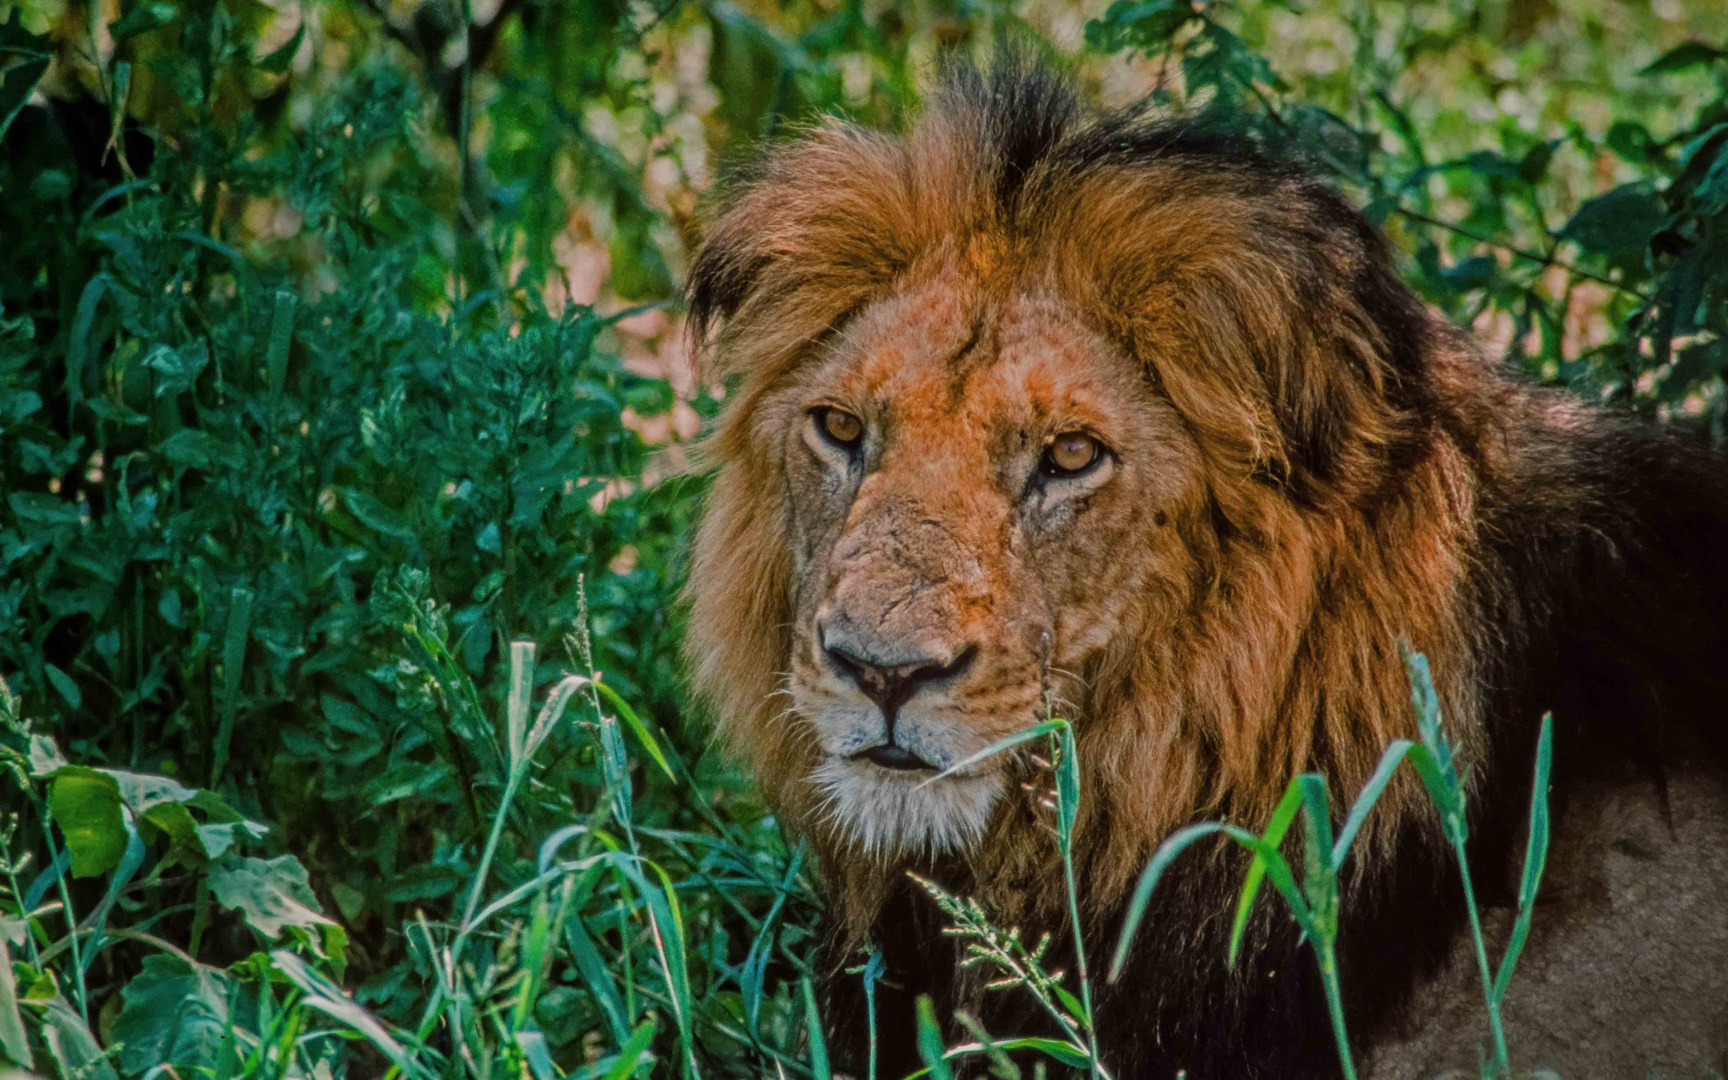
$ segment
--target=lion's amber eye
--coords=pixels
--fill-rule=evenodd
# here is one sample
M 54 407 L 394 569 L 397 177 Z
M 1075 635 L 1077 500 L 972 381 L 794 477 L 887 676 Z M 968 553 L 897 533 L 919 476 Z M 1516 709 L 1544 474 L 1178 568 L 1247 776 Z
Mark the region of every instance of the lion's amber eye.
M 1044 468 L 1047 473 L 1057 476 L 1071 476 L 1086 470 L 1098 460 L 1102 450 L 1098 441 L 1090 436 L 1080 432 L 1066 432 L 1058 435 L 1047 445 L 1044 456 Z
M 825 408 L 817 419 L 825 434 L 839 444 L 850 447 L 860 439 L 863 433 L 863 424 L 860 417 L 836 408 Z

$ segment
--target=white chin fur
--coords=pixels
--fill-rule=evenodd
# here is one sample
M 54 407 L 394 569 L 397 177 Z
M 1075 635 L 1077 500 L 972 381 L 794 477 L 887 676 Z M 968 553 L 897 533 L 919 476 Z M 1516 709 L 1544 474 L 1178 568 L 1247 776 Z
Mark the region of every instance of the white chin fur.
M 920 788 L 931 774 L 923 771 L 898 772 L 859 761 L 830 757 L 817 768 L 813 778 L 822 793 L 825 812 L 866 854 L 887 856 L 902 853 L 940 855 L 962 853 L 980 839 L 1005 782 L 999 775 L 952 776 Z

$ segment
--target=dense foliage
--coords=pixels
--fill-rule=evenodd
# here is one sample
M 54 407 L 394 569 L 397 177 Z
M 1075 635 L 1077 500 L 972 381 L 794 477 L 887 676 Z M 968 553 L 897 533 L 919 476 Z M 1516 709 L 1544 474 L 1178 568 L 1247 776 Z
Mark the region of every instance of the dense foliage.
M 1073 42 L 1081 78 L 1292 143 L 1359 199 L 1396 240 L 1415 288 L 1540 377 L 1722 433 L 1728 413 L 1728 17 L 1712 9 L 1634 21 L 1618 7 L 1421 3 L 1376 17 L 1374 5 L 1121 1 L 1103 12 L 942 2 L 914 15 L 848 0 L 747 7 L 720 0 L 641 7 L 610 0 L 325 1 L 280 9 L 254 0 L 126 0 L 103 9 L 36 0 L 0 13 L 0 694 L 0 1059 L 63 1077 L 217 1076 L 825 1075 L 811 1010 L 809 950 L 820 905 L 801 856 L 709 742 L 676 663 L 679 548 L 701 488 L 682 445 L 724 392 L 689 376 L 672 300 L 710 179 L 757 137 L 826 111 L 892 124 L 938 48 L 982 46 L 996 33 Z

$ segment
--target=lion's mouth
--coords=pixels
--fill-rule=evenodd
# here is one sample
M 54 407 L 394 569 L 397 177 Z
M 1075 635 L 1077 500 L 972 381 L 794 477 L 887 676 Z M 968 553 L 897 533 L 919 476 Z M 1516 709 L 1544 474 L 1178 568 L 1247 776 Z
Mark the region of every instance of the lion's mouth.
M 907 771 L 936 771 L 938 767 L 897 744 L 891 742 L 876 745 L 849 756 L 854 760 L 866 760 L 883 768 Z

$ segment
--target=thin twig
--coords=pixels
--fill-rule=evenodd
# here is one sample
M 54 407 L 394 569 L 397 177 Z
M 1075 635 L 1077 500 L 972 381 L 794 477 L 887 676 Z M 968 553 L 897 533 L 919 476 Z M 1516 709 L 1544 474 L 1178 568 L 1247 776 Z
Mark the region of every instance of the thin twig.
M 1410 220 L 1440 228 L 1540 265 L 1557 267 L 1579 277 L 1625 292 L 1647 302 L 1650 298 L 1647 294 L 1633 287 L 1587 270 L 1549 255 L 1545 255 L 1519 248 L 1458 225 L 1412 210 L 1401 207 L 1394 207 L 1393 212 Z

